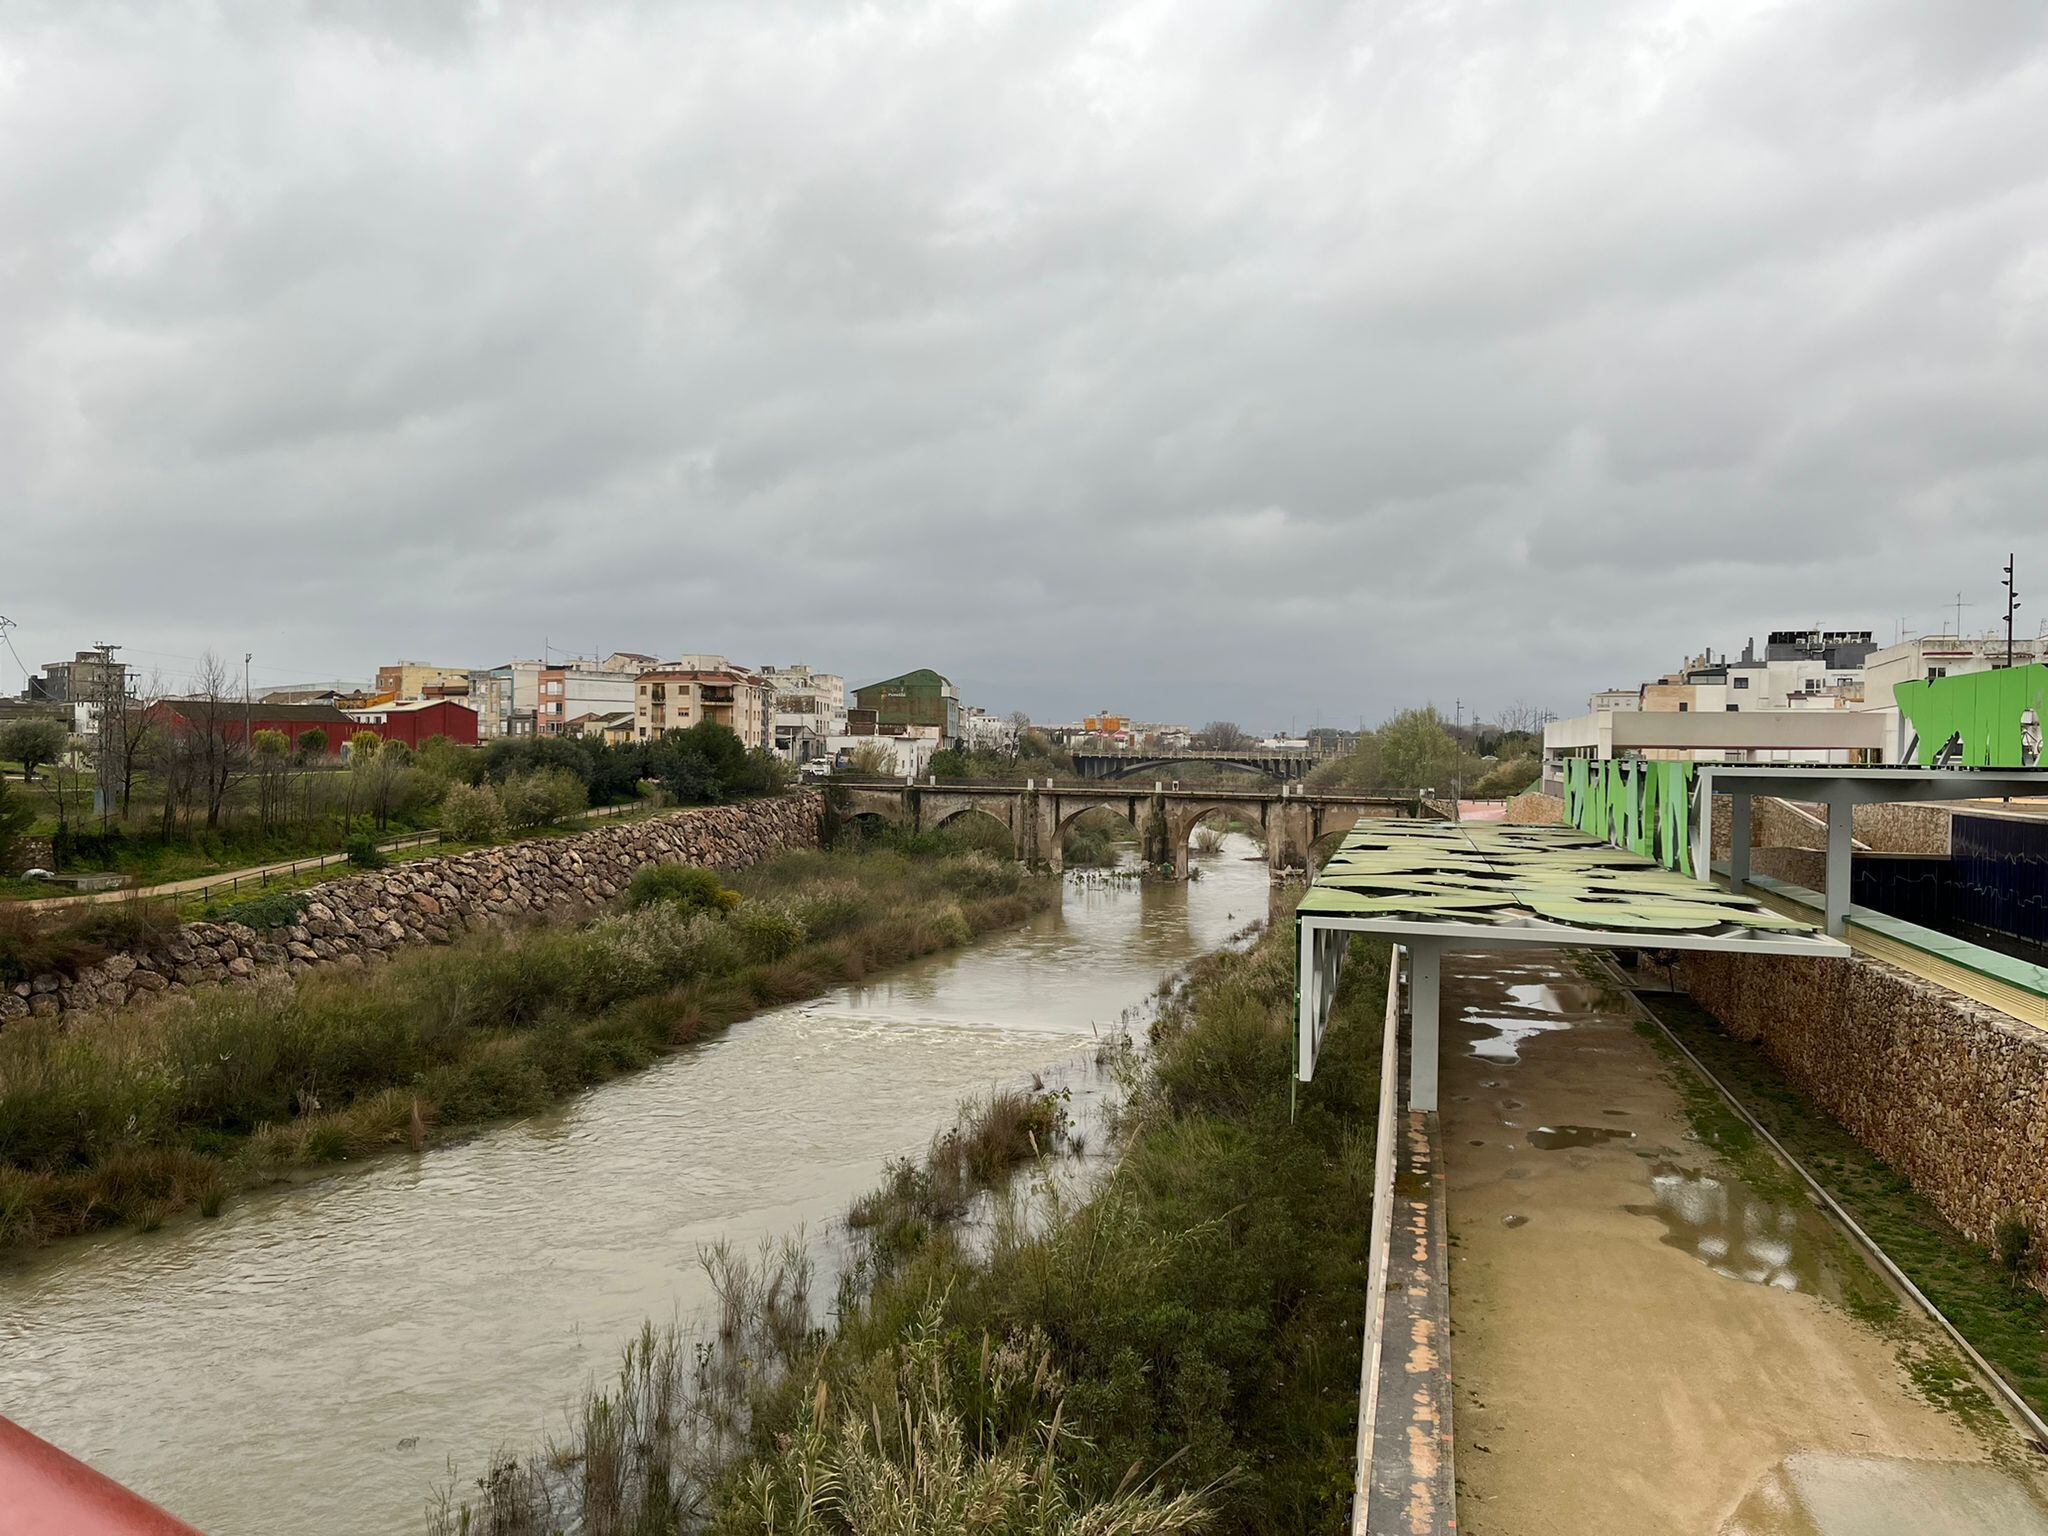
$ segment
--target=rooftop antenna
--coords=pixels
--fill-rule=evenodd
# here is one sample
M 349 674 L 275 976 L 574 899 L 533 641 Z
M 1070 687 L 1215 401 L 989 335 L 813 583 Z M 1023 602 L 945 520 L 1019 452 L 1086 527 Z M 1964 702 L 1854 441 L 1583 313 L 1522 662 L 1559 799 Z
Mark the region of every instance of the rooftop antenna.
M 1959 640 L 1962 636 L 1962 609 L 1966 606 L 1974 606 L 1974 603 L 1965 603 L 1960 590 L 1956 595 L 1955 601 L 1956 613 L 1956 622 L 1955 635 Z

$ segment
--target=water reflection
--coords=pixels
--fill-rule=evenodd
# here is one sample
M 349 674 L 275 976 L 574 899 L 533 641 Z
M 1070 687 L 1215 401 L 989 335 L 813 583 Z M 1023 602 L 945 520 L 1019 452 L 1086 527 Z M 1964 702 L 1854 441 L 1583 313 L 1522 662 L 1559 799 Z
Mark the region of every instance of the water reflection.
M 425 1498 L 452 1460 L 474 1471 L 493 1450 L 560 1427 L 561 1411 L 588 1378 L 610 1373 L 619 1342 L 645 1318 L 697 1310 L 709 1297 L 693 1259 L 702 1243 L 828 1230 L 890 1157 L 917 1151 L 971 1093 L 1063 1068 L 1088 1092 L 1095 1036 L 1148 999 L 1160 977 L 1266 912 L 1267 874 L 1236 838 L 1192 884 L 1069 884 L 1061 908 L 979 944 L 742 1024 L 695 1050 L 585 1095 L 555 1113 L 491 1130 L 465 1143 L 231 1201 L 219 1220 L 95 1235 L 0 1269 L 0 1410 L 219 1536 L 275 1531 L 388 1532 L 417 1529 Z
M 1822 1252 L 1811 1211 L 1765 1200 L 1738 1181 L 1688 1171 L 1663 1162 L 1652 1169 L 1653 1204 L 1626 1206 L 1632 1214 L 1657 1216 L 1667 1228 L 1663 1241 L 1693 1255 L 1718 1273 L 1737 1280 L 1788 1290 L 1819 1292 L 1823 1273 Z

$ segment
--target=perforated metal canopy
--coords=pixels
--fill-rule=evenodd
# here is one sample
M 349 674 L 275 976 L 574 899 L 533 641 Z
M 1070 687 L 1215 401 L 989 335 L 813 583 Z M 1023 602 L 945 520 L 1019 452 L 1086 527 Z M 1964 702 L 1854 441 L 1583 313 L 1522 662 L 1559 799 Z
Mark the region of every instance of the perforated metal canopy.
M 1737 950 L 1745 952 L 1823 955 L 1847 952 L 1806 923 L 1769 909 L 1752 899 L 1702 883 L 1572 828 L 1484 823 L 1438 823 L 1377 819 L 1360 822 L 1324 867 L 1297 908 L 1297 921 L 1404 937 L 1444 938 L 1474 949 L 1512 942 Z
M 1445 951 L 1533 946 L 1704 950 L 1763 955 L 1838 957 L 1850 954 L 1848 945 L 1750 898 L 1698 881 L 1571 827 L 1373 819 L 1359 822 L 1315 879 L 1296 909 L 1298 968 L 1296 1076 L 1310 1080 L 1351 934 L 1380 934 L 1405 946 L 1416 964 L 1416 1002 L 1428 1001 L 1428 1082 L 1418 1037 L 1417 1090 L 1434 1107 L 1436 958 Z

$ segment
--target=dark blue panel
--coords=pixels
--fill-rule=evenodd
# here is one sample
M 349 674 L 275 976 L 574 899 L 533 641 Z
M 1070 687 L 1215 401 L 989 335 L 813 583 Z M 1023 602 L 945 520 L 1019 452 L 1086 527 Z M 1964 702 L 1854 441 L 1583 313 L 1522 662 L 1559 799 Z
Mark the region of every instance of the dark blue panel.
M 1954 920 L 2020 938 L 2036 945 L 2048 944 L 2048 821 L 1958 814 L 1953 819 L 1949 904 Z

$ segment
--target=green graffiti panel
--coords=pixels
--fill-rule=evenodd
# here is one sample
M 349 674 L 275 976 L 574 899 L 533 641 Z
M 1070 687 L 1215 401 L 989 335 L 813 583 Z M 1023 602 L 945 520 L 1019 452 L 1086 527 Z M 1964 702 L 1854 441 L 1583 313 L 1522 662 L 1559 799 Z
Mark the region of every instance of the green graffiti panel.
M 1567 821 L 1582 832 L 1651 859 L 1666 868 L 1690 876 L 1693 765 L 1685 762 L 1657 762 L 1641 759 L 1603 760 L 1566 759 L 1564 780 Z
M 1897 684 L 1894 689 L 1895 700 L 1917 736 L 1915 759 L 1922 766 L 1935 766 L 1953 743 L 1949 766 L 2019 768 L 2040 764 L 2042 722 L 2048 718 L 2048 666 L 2038 664 Z

